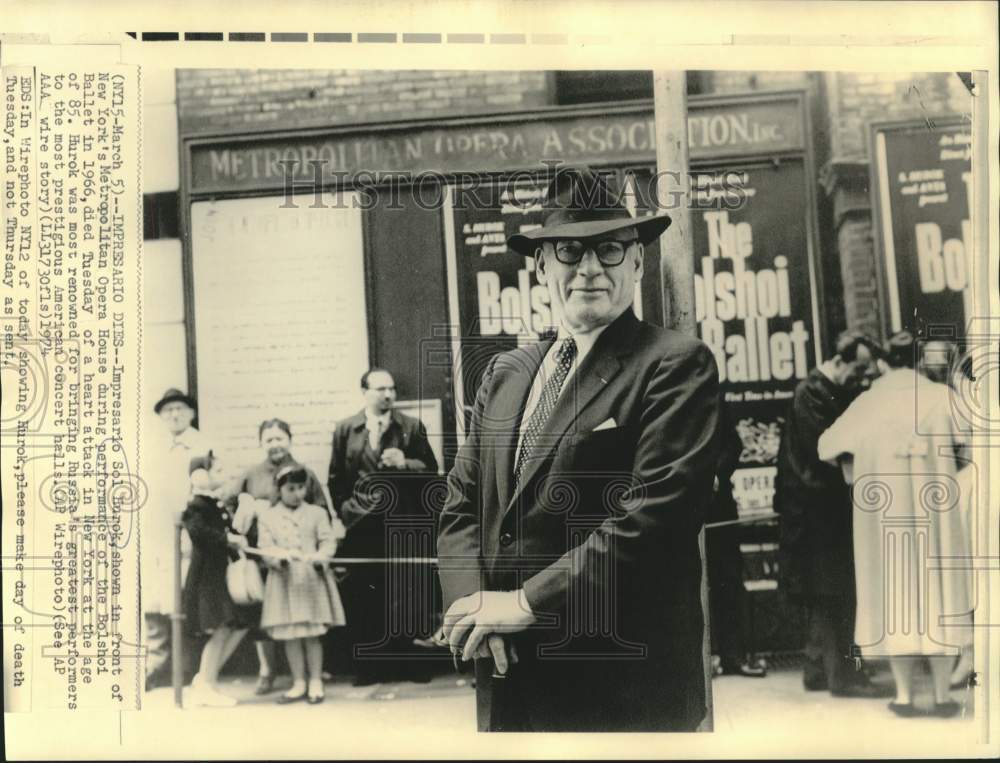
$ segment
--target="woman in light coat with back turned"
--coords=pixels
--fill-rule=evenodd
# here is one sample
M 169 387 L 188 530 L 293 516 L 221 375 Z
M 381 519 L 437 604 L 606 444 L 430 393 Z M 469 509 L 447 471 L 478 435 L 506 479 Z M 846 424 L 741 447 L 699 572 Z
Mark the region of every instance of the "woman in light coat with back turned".
M 952 414 L 949 387 L 932 381 L 914 370 L 915 342 L 909 332 L 899 332 L 888 343 L 883 376 L 873 383 L 818 440 L 819 457 L 830 462 L 854 460 L 847 471 L 853 486 L 857 611 L 855 639 L 865 657 L 888 657 L 896 685 L 896 699 L 888 707 L 904 718 L 918 714 L 912 699 L 912 668 L 917 657 L 928 657 L 933 677 L 934 703 L 931 714 L 944 717 L 955 715 L 961 707 L 949 697 L 949 676 L 973 608 L 970 573 L 967 569 L 941 569 L 940 559 L 968 558 L 970 545 L 957 473 L 963 462 L 961 451 L 966 439 Z

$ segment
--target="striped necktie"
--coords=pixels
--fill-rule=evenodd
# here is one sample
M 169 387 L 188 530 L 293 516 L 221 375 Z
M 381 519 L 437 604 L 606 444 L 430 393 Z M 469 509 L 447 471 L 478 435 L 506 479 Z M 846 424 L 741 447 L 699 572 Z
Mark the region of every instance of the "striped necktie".
M 514 471 L 514 486 L 516 490 L 519 485 L 523 471 L 528 459 L 535 456 L 534 450 L 544 427 L 550 417 L 562 387 L 567 377 L 577 353 L 576 341 L 571 337 L 564 340 L 555 355 L 555 366 L 551 376 L 546 382 L 539 400 L 524 431 L 520 449 Z

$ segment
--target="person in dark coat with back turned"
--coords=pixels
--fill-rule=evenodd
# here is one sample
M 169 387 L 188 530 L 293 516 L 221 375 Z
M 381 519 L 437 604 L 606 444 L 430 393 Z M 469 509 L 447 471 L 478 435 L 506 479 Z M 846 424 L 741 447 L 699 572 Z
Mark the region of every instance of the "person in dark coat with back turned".
M 464 659 L 476 658 L 477 707 L 480 731 L 693 731 L 706 714 L 699 535 L 717 456 L 718 371 L 711 351 L 696 338 L 639 321 L 630 307 L 642 273 L 644 249 L 670 224 L 668 215 L 632 218 L 608 181 L 585 168 L 561 168 L 549 188 L 545 226 L 512 236 L 507 244 L 520 255 L 534 258 L 539 281 L 547 287 L 559 328 L 558 338 L 494 355 L 480 385 L 468 434 L 452 469 L 438 534 L 439 567 L 445 606 L 445 636 Z
M 210 451 L 206 456 L 193 458 L 189 466 L 193 494 L 183 514 L 183 522 L 192 540 L 192 561 L 183 594 L 183 605 L 186 626 L 190 633 L 211 635 L 201 655 L 199 672 L 194 678 L 188 693 L 188 704 L 215 706 L 233 706 L 237 700 L 218 691 L 218 674 L 259 615 L 259 608 L 238 606 L 230 596 L 226 579 L 227 566 L 233 549 L 247 548 L 246 538 L 232 531 L 232 514 L 222 498 L 226 476 L 223 462 Z
M 783 584 L 792 600 L 798 600 L 804 608 L 807 628 L 803 682 L 807 690 L 829 690 L 836 696 L 877 697 L 886 693 L 868 682 L 864 673 L 857 671 L 851 658 L 856 603 L 852 526 L 852 497 L 838 468 L 819 460 L 817 446 L 819 437 L 844 411 L 877 372 L 875 364 L 877 349 L 871 340 L 857 332 L 845 332 L 838 337 L 834 356 L 812 370 L 806 379 L 798 384 L 783 428 L 778 458 L 774 508 L 780 516 L 780 564 Z

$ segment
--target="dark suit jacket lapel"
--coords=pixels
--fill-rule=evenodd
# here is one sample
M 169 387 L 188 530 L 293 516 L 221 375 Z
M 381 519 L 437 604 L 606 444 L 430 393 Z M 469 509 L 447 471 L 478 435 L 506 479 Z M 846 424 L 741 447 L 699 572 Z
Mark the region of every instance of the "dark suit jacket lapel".
M 546 354 L 552 346 L 554 339 L 524 348 L 523 361 L 507 371 L 504 377 L 502 393 L 497 396 L 497 405 L 492 414 L 497 426 L 494 442 L 496 450 L 497 486 L 497 495 L 500 507 L 506 507 L 510 500 L 512 488 L 514 454 L 517 444 L 521 416 L 532 383 Z
M 621 370 L 622 366 L 619 356 L 631 346 L 630 339 L 637 321 L 630 309 L 602 333 L 562 391 L 551 416 L 542 431 L 534 458 L 526 464 L 518 490 L 503 504 L 508 511 L 525 487 L 529 484 L 541 465 L 547 461 L 551 453 L 579 415 Z M 517 441 L 516 432 L 510 451 L 512 460 Z

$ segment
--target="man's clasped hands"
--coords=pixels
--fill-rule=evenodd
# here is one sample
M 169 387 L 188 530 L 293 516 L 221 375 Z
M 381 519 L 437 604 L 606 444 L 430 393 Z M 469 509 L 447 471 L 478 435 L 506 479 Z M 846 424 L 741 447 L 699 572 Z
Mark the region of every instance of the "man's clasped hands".
M 494 658 L 495 673 L 505 676 L 510 665 L 518 662 L 517 651 L 506 636 L 525 630 L 537 621 L 522 590 L 512 591 L 479 591 L 456 600 L 444 615 L 443 626 L 438 635 L 439 643 L 449 646 L 457 664 L 458 659 L 469 661 L 475 658 Z

